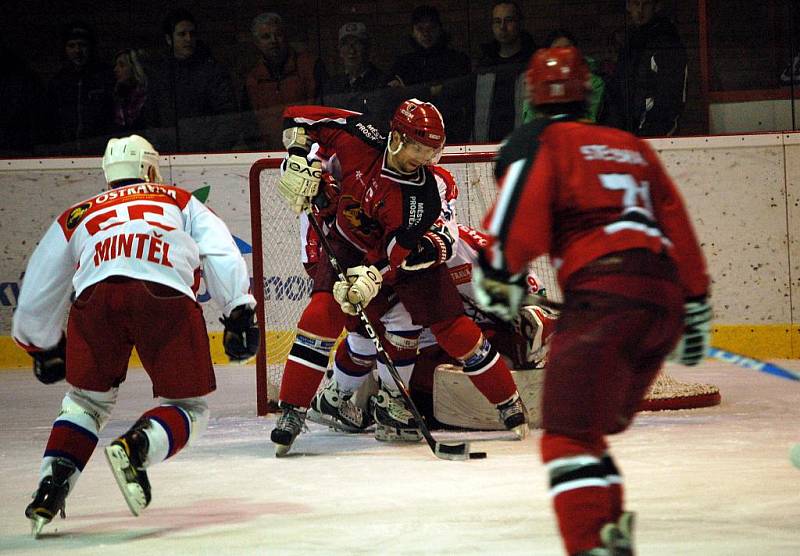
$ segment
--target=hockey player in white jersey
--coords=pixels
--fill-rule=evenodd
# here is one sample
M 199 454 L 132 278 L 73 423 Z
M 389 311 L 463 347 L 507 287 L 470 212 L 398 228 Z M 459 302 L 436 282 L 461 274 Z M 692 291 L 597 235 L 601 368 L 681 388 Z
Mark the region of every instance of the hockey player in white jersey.
M 51 225 L 30 258 L 12 324 L 13 339 L 33 357 L 35 377 L 47 384 L 66 378 L 69 387 L 51 431 L 41 464 L 39 486 L 26 510 L 35 538 L 58 512 L 64 517 L 65 501 L 92 454 L 117 399 L 118 388 L 125 379 L 130 356 L 134 345 L 152 382 L 154 395 L 160 404 L 144 412 L 131 428 L 105 448 L 106 458 L 131 512 L 137 516 L 152 500 L 146 468 L 176 454 L 206 429 L 209 415 L 205 396 L 216 388 L 204 318 L 196 294 L 202 270 L 209 291 L 223 311 L 224 349 L 231 360 L 249 360 L 256 352 L 259 339 L 254 320 L 255 299 L 250 293 L 247 267 L 225 223 L 187 191 L 161 183 L 157 153 L 146 139 L 135 135 L 109 141 L 102 162 L 108 189 L 65 210 Z M 68 311 L 66 334 L 61 330 Z M 74 288 L 75 300 L 70 307 L 70 296 Z

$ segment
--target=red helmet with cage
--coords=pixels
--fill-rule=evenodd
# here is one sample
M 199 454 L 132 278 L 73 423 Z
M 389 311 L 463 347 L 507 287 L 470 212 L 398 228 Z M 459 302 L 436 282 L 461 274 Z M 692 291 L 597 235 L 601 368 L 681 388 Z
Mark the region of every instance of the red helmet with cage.
M 430 147 L 438 149 L 445 144 L 445 129 L 442 115 L 433 104 L 413 98 L 402 102 L 395 112 L 391 122 L 391 129 L 405 134 L 408 138 Z
M 574 46 L 565 47 L 547 48 L 537 50 L 530 60 L 526 75 L 529 96 L 534 105 L 576 102 L 584 101 L 587 95 L 588 80 L 590 76 L 588 67 L 580 51 Z

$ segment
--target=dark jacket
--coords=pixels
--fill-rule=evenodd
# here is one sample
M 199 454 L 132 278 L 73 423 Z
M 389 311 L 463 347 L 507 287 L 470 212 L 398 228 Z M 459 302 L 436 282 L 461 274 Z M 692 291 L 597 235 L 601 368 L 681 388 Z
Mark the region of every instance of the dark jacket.
M 53 131 L 51 141 L 62 144 L 59 150 L 66 154 L 101 154 L 106 139 L 105 134 L 110 130 L 112 121 L 112 99 L 113 81 L 110 69 L 100 64 L 91 62 L 80 68 L 68 62 L 50 81 L 47 89 L 48 107 L 52 114 Z
M 322 89 L 322 104 L 360 112 L 385 128 L 392 115 L 395 108 L 404 99 L 399 97 L 394 90 L 387 89 L 387 85 L 394 78 L 370 62 L 364 73 L 351 82 L 349 75 L 343 74 L 335 75 L 324 82 Z
M 518 53 L 508 58 L 502 58 L 499 54 L 500 44 L 495 40 L 480 45 L 481 55 L 477 65 L 478 71 L 486 71 L 496 66 L 500 66 L 510 64 L 521 64 L 524 68 L 535 50 L 537 46 L 532 36 L 526 31 L 522 31 L 520 35 L 521 43 L 521 48 Z
M 150 94 L 156 107 L 161 128 L 154 138 L 153 144 L 159 151 L 178 152 L 202 152 L 226 150 L 234 146 L 238 138 L 238 115 L 237 104 L 230 77 L 226 71 L 208 55 L 199 50 L 190 59 L 178 60 L 169 55 L 152 73 Z
M 685 104 L 687 56 L 685 47 L 674 24 L 662 16 L 658 15 L 642 27 L 631 29 L 625 45 L 619 54 L 616 69 L 607 86 L 607 112 L 602 121 L 608 125 L 629 131 L 641 136 L 651 136 L 670 135 L 674 133 Z
M 471 76 L 471 60 L 466 54 L 449 48 L 447 35 L 443 33 L 438 43 L 429 49 L 423 49 L 412 39 L 412 51 L 400 56 L 396 61 L 390 73 L 400 77 L 408 88 L 406 98 L 415 97 L 423 101 L 432 102 L 443 114 L 448 143 L 461 143 L 469 141 L 472 116 L 472 106 L 473 80 Z M 434 85 L 443 85 L 442 92 L 436 95 L 432 94 L 430 88 Z

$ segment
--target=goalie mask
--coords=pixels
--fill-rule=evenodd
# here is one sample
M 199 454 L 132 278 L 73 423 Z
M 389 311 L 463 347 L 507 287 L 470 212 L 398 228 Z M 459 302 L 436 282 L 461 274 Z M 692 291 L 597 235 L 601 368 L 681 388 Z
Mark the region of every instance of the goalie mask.
M 112 138 L 108 142 L 102 162 L 102 166 L 106 180 L 110 184 L 121 180 L 138 179 L 148 182 L 158 182 L 162 181 L 159 169 L 159 154 L 154 148 L 149 141 L 137 135 L 121 138 Z
M 435 149 L 440 150 L 445 144 L 445 129 L 442 115 L 433 104 L 413 98 L 405 101 L 397 108 L 391 122 L 391 130 L 403 134 L 406 138 Z
M 530 100 L 535 105 L 578 102 L 583 102 L 586 98 L 589 87 L 590 76 L 588 67 L 580 51 L 573 46 L 538 49 L 530 60 L 526 74 L 526 81 Z

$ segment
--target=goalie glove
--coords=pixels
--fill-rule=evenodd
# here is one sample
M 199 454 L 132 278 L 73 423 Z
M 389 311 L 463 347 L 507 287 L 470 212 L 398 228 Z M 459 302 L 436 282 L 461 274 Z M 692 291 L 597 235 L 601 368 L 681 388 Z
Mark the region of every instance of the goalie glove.
M 682 337 L 666 360 L 689 366 L 697 365 L 706 357 L 710 344 L 712 309 L 706 298 L 702 297 L 697 299 L 687 301 L 685 305 L 684 330 Z
M 228 317 L 221 318 L 220 322 L 224 325 L 223 342 L 224 351 L 230 360 L 234 362 L 246 361 L 256 355 L 259 344 L 259 330 L 255 323 L 255 311 L 246 305 L 242 305 L 233 309 Z
M 315 160 L 310 163 L 305 157 L 297 154 L 291 154 L 286 161 L 284 171 L 279 181 L 278 187 L 281 194 L 286 200 L 293 211 L 298 214 L 308 207 L 311 199 L 317 194 L 322 176 L 321 161 Z
M 38 380 L 44 384 L 50 384 L 58 382 L 64 379 L 66 375 L 66 337 L 62 334 L 60 341 L 56 346 L 48 350 L 37 351 L 29 353 L 33 359 L 33 368 L 34 374 Z
M 338 281 L 334 283 L 333 290 L 334 298 L 340 305 L 343 312 L 350 315 L 358 314 L 357 304 L 362 308 L 366 307 L 379 291 L 383 280 L 381 273 L 375 266 L 360 266 L 349 268 L 346 273 L 347 281 Z
M 476 302 L 484 312 L 492 314 L 505 321 L 510 322 L 515 318 L 527 290 L 527 273 L 509 274 L 508 272 L 495 269 L 487 263 L 482 252 L 477 263 L 472 266 L 472 283 Z
M 400 265 L 401 268 L 408 271 L 415 271 L 425 269 L 448 261 L 453 255 L 453 249 L 455 241 L 446 226 L 434 229 L 431 229 L 423 235 L 414 251 L 407 256 Z

